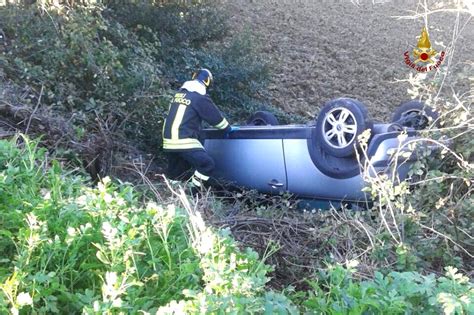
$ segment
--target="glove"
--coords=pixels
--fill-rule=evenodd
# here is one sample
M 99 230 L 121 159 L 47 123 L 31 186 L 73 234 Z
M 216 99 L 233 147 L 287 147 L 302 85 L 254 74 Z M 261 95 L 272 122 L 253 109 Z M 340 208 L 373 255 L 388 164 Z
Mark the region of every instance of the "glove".
M 240 128 L 239 126 L 231 126 L 230 131 L 229 129 L 228 134 L 232 133 L 241 129 Z
M 226 138 L 229 138 L 230 134 L 239 130 L 240 130 L 240 127 L 236 126 L 230 126 L 230 128 L 228 132 L 227 131 L 224 137 Z

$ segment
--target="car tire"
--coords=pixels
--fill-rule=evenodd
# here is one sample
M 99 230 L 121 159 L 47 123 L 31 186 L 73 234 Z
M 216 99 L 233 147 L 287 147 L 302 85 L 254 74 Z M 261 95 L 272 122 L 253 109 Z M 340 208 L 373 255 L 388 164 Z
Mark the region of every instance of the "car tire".
M 364 104 L 354 99 L 346 98 L 340 98 L 329 101 L 325 104 L 319 114 L 316 123 L 316 127 L 315 140 L 319 142 L 323 150 L 329 154 L 336 157 L 347 157 L 352 156 L 355 152 L 354 146 L 357 144 L 358 136 L 366 129 L 371 128 L 371 124 L 367 118 L 368 112 Z
M 397 123 L 405 127 L 413 128 L 416 130 L 420 130 L 424 129 L 429 126 L 430 122 L 437 120 L 440 115 L 431 108 L 423 103 L 419 101 L 410 101 L 401 104 L 395 111 L 392 118 L 392 123 Z
M 361 171 L 360 165 L 358 159 L 354 157 L 336 157 L 330 154 L 323 148 L 319 142 L 312 143 L 308 142 L 308 149 L 312 160 L 317 169 L 322 173 L 329 177 L 339 179 L 345 179 L 353 177 L 359 175 Z
M 262 126 L 269 125 L 274 126 L 279 124 L 278 120 L 275 115 L 270 112 L 266 111 L 259 111 L 255 113 L 247 120 L 247 125 L 256 126 Z

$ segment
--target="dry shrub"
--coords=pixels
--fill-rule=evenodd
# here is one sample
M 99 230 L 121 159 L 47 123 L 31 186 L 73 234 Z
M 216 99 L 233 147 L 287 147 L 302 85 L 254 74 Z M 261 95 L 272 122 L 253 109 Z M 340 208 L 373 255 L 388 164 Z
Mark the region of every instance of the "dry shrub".
M 43 89 L 38 92 L 30 88 L 21 88 L 14 84 L 1 81 L 0 86 L 2 92 L 0 96 L 0 134 L 1 138 L 7 138 L 20 132 L 29 136 L 41 139 L 41 145 L 45 147 L 64 162 L 69 163 L 80 168 L 84 167 L 91 177 L 95 180 L 108 174 L 114 174 L 121 178 L 127 177 L 132 180 L 135 173 L 127 171 L 127 165 L 130 160 L 144 159 L 149 164 L 151 158 L 127 143 L 122 134 L 115 132 L 111 126 L 110 120 L 97 117 L 86 133 L 71 122 L 72 118 L 67 119 L 63 116 L 53 111 L 42 103 Z M 156 172 L 156 164 L 148 167 Z

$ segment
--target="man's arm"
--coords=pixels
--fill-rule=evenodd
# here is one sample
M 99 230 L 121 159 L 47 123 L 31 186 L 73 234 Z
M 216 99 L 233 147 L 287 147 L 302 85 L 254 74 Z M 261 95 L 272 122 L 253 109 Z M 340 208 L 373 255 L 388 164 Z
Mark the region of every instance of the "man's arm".
M 194 107 L 203 120 L 207 121 L 211 125 L 218 129 L 220 129 L 226 132 L 230 131 L 231 127 L 227 120 L 223 117 L 219 110 L 216 106 L 207 95 L 201 102 Z

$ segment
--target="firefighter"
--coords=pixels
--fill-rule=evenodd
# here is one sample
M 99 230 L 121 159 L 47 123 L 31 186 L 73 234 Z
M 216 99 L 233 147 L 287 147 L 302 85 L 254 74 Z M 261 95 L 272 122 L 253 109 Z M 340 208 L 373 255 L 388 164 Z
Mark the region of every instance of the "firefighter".
M 193 74 L 192 80 L 184 83 L 174 96 L 169 109 L 169 112 L 163 126 L 163 148 L 168 155 L 168 166 L 167 177 L 173 180 L 183 180 L 186 172 L 191 166 L 194 172 L 191 178 L 192 184 L 196 189 L 202 187 L 202 184 L 207 183 L 214 169 L 214 161 L 204 149 L 198 138 L 201 127 L 202 120 L 219 129 L 225 134 L 237 130 L 237 127 L 231 127 L 227 120 L 222 115 L 211 99 L 206 93 L 207 88 L 212 84 L 213 78 L 212 73 L 206 69 L 201 69 Z

